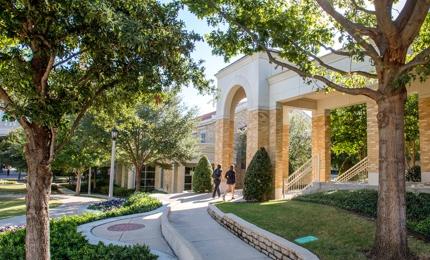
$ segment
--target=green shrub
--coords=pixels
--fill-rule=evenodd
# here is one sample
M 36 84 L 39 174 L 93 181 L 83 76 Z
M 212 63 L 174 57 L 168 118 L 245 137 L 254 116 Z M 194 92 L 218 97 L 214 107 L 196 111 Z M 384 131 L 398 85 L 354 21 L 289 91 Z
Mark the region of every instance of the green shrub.
M 369 217 L 376 218 L 377 214 L 377 205 L 378 195 L 377 191 L 371 190 L 357 190 L 355 191 L 332 191 L 301 196 L 295 198 L 295 200 L 310 202 L 328 205 L 355 212 Z M 430 238 L 430 194 L 422 193 L 418 193 L 406 192 L 406 204 L 407 224 L 409 229 Z
M 406 181 L 417 182 L 421 182 L 421 167 L 419 166 L 413 166 L 407 170 L 406 177 Z
M 157 259 L 157 256 L 151 254 L 149 248 L 144 245 L 129 246 L 125 247 L 121 246 L 106 245 L 102 243 L 95 245 L 89 244 L 83 236 L 77 232 L 77 227 L 82 224 L 106 218 L 149 211 L 153 210 L 161 206 L 161 202 L 154 198 L 150 197 L 147 194 L 137 193 L 131 196 L 124 207 L 119 208 L 100 214 L 88 214 L 62 217 L 62 218 L 51 220 L 50 227 L 51 249 L 51 259 L 56 259 L 60 260 L 64 259 L 77 260 L 89 259 L 93 260 L 132 259 Z M 0 259 L 25 259 L 25 229 L 20 229 L 14 232 L 10 232 L 0 233 Z
M 194 173 L 192 177 L 192 188 L 194 192 L 201 193 L 210 191 L 212 189 L 211 176 L 212 172 L 212 168 L 208 159 L 206 156 L 202 156 L 199 161 L 195 169 Z
M 244 183 L 244 187 L 243 191 L 244 199 L 248 201 L 264 201 L 268 200 L 272 191 L 272 167 L 269 155 L 262 146 L 255 154 L 248 167 L 246 171 Z

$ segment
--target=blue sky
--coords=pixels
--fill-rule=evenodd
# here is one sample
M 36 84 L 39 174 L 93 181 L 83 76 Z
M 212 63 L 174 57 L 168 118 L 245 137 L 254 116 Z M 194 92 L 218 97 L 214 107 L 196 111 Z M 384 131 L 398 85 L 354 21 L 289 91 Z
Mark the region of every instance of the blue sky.
M 192 57 L 197 60 L 203 60 L 205 61 L 204 65 L 206 69 L 206 77 L 213 80 L 215 85 L 216 83 L 215 74 L 229 63 L 224 63 L 224 57 L 212 55 L 211 47 L 205 42 L 198 42 Z M 197 107 L 200 115 L 206 113 L 216 110 L 213 102 L 214 98 L 209 95 L 202 96 L 193 87 L 183 88 L 180 94 L 185 104 L 190 107 Z M 211 31 L 211 29 L 204 20 L 199 20 L 195 15 L 188 11 L 186 8 L 179 13 L 179 18 L 184 21 L 188 30 L 193 31 L 201 35 L 205 35 Z

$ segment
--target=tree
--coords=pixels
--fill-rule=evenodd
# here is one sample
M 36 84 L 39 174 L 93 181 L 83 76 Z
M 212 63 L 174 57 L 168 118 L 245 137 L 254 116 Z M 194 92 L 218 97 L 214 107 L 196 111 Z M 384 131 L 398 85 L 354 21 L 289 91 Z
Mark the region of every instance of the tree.
M 188 5 L 190 10 L 200 17 L 206 17 L 211 25 L 221 28 L 210 33 L 207 40 L 213 46 L 215 54 L 221 54 L 228 58 L 239 53 L 249 54 L 262 51 L 273 64 L 295 72 L 307 82 L 318 82 L 316 86 L 353 95 L 364 95 L 376 102 L 378 107 L 379 155 L 379 187 L 377 225 L 373 250 L 374 257 L 380 259 L 406 259 L 408 253 L 407 244 L 405 202 L 405 173 L 404 111 L 407 93 L 406 88 L 412 80 L 426 80 L 430 71 L 430 19 L 429 14 L 430 0 L 407 0 L 400 4 L 392 0 L 379 0 L 375 1 L 359 0 L 340 1 L 320 0 L 289 1 L 273 0 L 250 1 L 198 0 L 182 0 Z M 373 65 L 373 69 L 363 71 L 354 66 L 347 69 L 332 66 L 319 56 L 322 51 L 329 52 L 341 57 L 347 57 L 356 62 L 366 62 Z
M 191 135 L 196 123 L 195 118 L 195 110 L 189 110 L 175 97 L 168 97 L 161 103 L 139 103 L 128 108 L 124 108 L 123 113 L 118 114 L 117 122 L 116 126 L 119 131 L 118 140 L 118 147 L 120 155 L 123 160 L 134 165 L 136 172 L 135 185 L 136 191 L 140 191 L 142 171 L 145 165 L 160 165 L 164 167 L 169 167 L 172 162 L 184 162 L 193 158 L 195 154 L 196 139 Z
M 268 154 L 264 147 L 261 147 L 255 154 L 250 163 L 246 171 L 244 184 L 243 195 L 245 200 L 250 201 L 264 201 L 268 200 L 272 191 L 272 165 Z
M 406 102 L 405 109 L 405 147 L 406 159 L 408 170 L 411 170 L 417 166 L 416 162 L 419 158 L 420 145 L 419 138 L 419 125 L 418 121 L 419 117 L 418 112 L 418 95 L 414 94 L 414 95 L 409 96 Z
M 311 157 L 311 118 L 301 110 L 295 110 L 291 112 L 289 118 L 289 173 L 292 174 L 301 166 Z
M 23 150 L 25 142 L 25 135 L 22 129 L 16 129 L 3 139 L 0 142 L 0 161 L 15 168 L 19 171 L 26 171 L 27 167 L 25 159 Z
M 57 152 L 61 150 L 72 136 L 81 119 L 89 108 L 109 104 L 114 101 L 132 99 L 135 93 L 159 92 L 168 89 L 175 89 L 191 84 L 200 90 L 207 89 L 208 82 L 204 80 L 203 69 L 200 62 L 196 62 L 191 58 L 194 42 L 200 39 L 198 35 L 185 31 L 183 22 L 176 18 L 181 5 L 177 3 L 161 4 L 154 0 L 72 1 L 30 1 L 13 0 L 0 2 L 0 87 L 1 106 L 7 115 L 18 121 L 25 131 L 26 138 L 25 153 L 28 168 L 27 183 L 26 259 L 49 259 L 49 227 L 48 204 L 51 180 L 51 165 Z M 59 143 L 56 137 L 60 128 L 67 128 L 69 134 Z
M 110 153 L 109 154 L 110 137 L 108 133 L 94 122 L 95 119 L 93 115 L 87 114 L 82 120 L 76 130 L 74 135 L 64 147 L 57 155 L 53 163 L 53 169 L 61 169 L 68 172 L 72 172 L 76 177 L 76 195 L 80 195 L 81 179 L 83 172 L 90 167 L 100 166 L 103 162 L 108 161 Z M 61 138 L 62 134 L 58 136 Z
M 192 188 L 194 192 L 196 192 L 201 193 L 210 191 L 212 188 L 211 178 L 212 172 L 212 168 L 210 163 L 207 157 L 206 156 L 202 156 L 199 161 L 194 171 L 192 182 Z
M 332 164 L 337 167 L 340 173 L 344 172 L 361 160 L 366 157 L 367 151 L 367 112 L 365 104 L 361 104 L 333 110 L 330 114 L 331 130 L 331 150 Z

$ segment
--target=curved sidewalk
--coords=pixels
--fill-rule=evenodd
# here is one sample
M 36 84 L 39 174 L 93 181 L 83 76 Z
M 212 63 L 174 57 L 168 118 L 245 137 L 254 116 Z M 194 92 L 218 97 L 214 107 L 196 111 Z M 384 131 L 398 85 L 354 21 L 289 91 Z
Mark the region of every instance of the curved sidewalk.
M 84 224 L 78 227 L 78 231 L 82 233 L 91 244 L 97 244 L 101 242 L 108 244 L 120 245 L 124 246 L 129 245 L 147 245 L 154 254 L 158 255 L 160 260 L 172 260 L 176 259 L 175 255 L 161 234 L 160 218 L 164 211 L 166 206 L 164 206 L 150 212 L 128 215 L 105 219 Z
M 166 199 L 170 201 L 171 208 L 169 216 L 169 221 L 172 225 L 187 241 L 191 243 L 204 260 L 208 260 L 212 259 L 216 260 L 223 259 L 250 259 L 254 260 L 259 259 L 270 259 L 235 236 L 216 222 L 207 212 L 208 203 L 212 200 L 211 196 L 207 194 L 182 193 L 180 194 L 166 195 Z

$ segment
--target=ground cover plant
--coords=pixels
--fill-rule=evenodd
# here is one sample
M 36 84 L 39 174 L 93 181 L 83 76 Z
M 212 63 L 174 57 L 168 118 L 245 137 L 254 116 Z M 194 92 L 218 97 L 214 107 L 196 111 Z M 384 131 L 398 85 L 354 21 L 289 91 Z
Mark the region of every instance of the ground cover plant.
M 301 245 L 315 253 L 322 260 L 368 259 L 368 255 L 371 249 L 376 228 L 375 221 L 335 207 L 299 201 L 271 201 L 264 203 L 222 203 L 217 205 L 223 212 L 233 213 L 242 218 L 262 228 L 280 236 L 292 242 L 298 238 L 311 235 L 316 236 L 319 240 Z M 428 259 L 430 256 L 430 243 L 424 241 L 409 235 L 408 239 L 410 251 L 421 259 Z
M 57 219 L 51 220 L 50 239 L 51 237 L 51 259 L 68 259 L 72 260 L 77 259 L 89 259 L 93 260 L 98 259 L 128 259 L 156 259 L 157 257 L 151 254 L 147 246 L 130 246 L 126 247 L 100 244 L 96 245 L 88 244 L 86 240 L 81 234 L 77 232 L 77 227 L 82 224 L 97 220 L 124 215 L 151 211 L 162 205 L 160 201 L 145 194 L 141 193 L 136 193 L 129 197 L 122 207 L 109 210 L 98 214 L 94 213 L 90 213 L 79 216 L 68 216 Z M 25 228 L 15 228 L 10 231 L 0 233 L 0 259 L 25 259 Z
M 371 218 L 376 218 L 377 214 L 377 206 L 378 192 L 371 190 L 359 190 L 355 191 L 332 191 L 301 196 L 294 199 L 297 200 L 322 204 L 333 206 L 358 213 Z M 407 226 L 409 230 L 416 232 L 426 237 L 426 239 L 430 240 L 430 194 L 422 193 L 418 193 L 406 192 L 406 206 Z
M 107 211 L 122 207 L 126 201 L 125 199 L 111 199 L 113 200 L 109 200 L 93 204 L 91 204 L 88 208 L 88 209 L 95 210 L 103 211 Z

